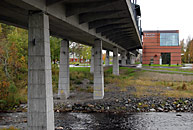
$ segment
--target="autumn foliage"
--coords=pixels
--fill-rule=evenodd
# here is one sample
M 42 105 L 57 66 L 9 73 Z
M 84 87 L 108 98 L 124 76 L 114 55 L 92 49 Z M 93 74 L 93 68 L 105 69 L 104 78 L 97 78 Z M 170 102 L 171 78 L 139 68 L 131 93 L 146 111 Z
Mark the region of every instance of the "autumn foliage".
M 26 30 L 21 29 L 3 24 L 0 24 L 0 74 L 1 72 L 0 79 L 0 110 L 11 109 L 13 108 L 20 103 L 27 102 L 26 94 L 27 92 L 27 61 L 27 45 L 28 34 Z

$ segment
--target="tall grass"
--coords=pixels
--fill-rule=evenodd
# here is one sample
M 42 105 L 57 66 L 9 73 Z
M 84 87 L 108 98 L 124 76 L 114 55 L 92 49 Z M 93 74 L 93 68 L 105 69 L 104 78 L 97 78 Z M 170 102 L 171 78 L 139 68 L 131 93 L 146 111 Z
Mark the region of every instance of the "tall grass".
M 20 130 L 12 126 L 8 128 L 0 128 L 0 130 Z

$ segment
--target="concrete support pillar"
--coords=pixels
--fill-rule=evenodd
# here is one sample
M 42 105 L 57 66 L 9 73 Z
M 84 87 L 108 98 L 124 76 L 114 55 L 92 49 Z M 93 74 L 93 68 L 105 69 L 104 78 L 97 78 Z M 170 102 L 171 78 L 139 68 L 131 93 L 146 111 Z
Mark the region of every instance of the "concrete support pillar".
M 92 47 L 91 52 L 91 62 L 90 69 L 90 73 L 94 73 L 94 47 Z
M 27 124 L 28 130 L 54 130 L 54 120 L 53 101 L 52 82 L 51 61 L 50 53 L 49 24 L 49 16 L 44 13 L 40 12 L 38 13 L 30 13 L 29 16 L 29 33 L 28 54 L 28 113 L 27 120 L 28 120 Z
M 121 55 L 121 63 L 123 66 L 126 65 L 126 59 L 127 59 L 126 55 L 126 51 L 123 51 Z
M 131 55 L 130 59 L 130 63 L 132 64 L 136 64 L 135 63 L 136 58 L 135 55 Z
M 119 75 L 119 66 L 118 53 L 118 49 L 119 48 L 115 47 L 113 49 L 113 74 L 115 75 Z
M 103 99 L 104 95 L 104 76 L 103 67 L 102 52 L 102 41 L 98 39 L 96 39 L 94 45 L 94 96 L 93 94 L 94 99 Z
M 126 64 L 129 65 L 130 63 L 130 53 L 128 52 L 126 56 L 127 57 Z
M 67 99 L 69 97 L 70 93 L 70 89 L 69 84 L 70 84 L 69 75 L 69 41 L 67 40 L 63 40 L 61 41 L 60 56 L 60 61 L 59 76 L 58 91 L 58 97 L 61 99 Z
M 108 66 L 109 66 L 110 59 L 109 58 L 109 52 L 110 51 L 106 50 L 106 54 L 105 65 Z

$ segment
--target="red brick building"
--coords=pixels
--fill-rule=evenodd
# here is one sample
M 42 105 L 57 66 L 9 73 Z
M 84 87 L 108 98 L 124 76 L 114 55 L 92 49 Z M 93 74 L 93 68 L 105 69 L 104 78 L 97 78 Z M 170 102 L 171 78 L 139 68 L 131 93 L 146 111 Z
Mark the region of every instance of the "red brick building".
M 179 31 L 177 30 L 167 30 L 163 31 L 159 30 L 157 31 L 143 31 L 143 56 L 142 63 L 144 64 L 148 64 L 151 62 L 154 64 L 181 64 L 181 48 L 179 45 Z

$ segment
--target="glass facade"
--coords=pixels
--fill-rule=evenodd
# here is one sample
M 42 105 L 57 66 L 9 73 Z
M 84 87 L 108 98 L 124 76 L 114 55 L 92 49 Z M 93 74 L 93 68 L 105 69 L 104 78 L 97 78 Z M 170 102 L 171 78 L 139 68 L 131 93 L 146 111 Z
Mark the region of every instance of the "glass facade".
M 179 46 L 179 34 L 177 33 L 160 33 L 160 46 Z

